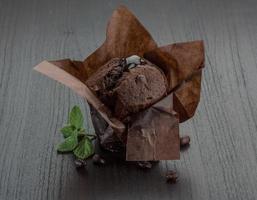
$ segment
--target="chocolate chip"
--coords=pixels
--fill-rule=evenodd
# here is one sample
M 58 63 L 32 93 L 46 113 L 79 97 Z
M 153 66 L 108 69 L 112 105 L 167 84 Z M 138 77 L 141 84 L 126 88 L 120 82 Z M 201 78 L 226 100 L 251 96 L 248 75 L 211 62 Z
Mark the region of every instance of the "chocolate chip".
M 152 168 L 152 166 L 151 162 L 147 161 L 138 161 L 137 164 L 140 168 L 144 169 L 148 169 Z
M 127 124 L 127 123 L 131 122 L 132 119 L 131 116 L 128 116 L 123 119 L 123 123 Z
M 106 163 L 106 162 L 99 154 L 95 154 L 93 157 L 93 163 L 96 165 L 105 165 Z
M 142 83 L 146 85 L 148 84 L 145 76 L 140 74 L 141 75 L 137 75 L 136 79 L 136 83 Z
M 74 163 L 76 167 L 77 168 L 81 168 L 86 166 L 87 165 L 85 160 L 80 159 L 76 159 L 74 162 Z
M 190 137 L 188 136 L 184 136 L 180 138 L 180 145 L 183 149 L 183 147 L 188 147 L 190 143 Z
M 178 180 L 178 176 L 176 172 L 172 170 L 168 171 L 166 173 L 166 182 L 171 184 L 175 184 Z
M 126 59 L 124 58 L 123 57 L 120 61 L 120 65 L 123 69 L 123 71 L 126 67 L 127 63 L 126 64 Z
M 115 67 L 110 71 L 109 71 L 105 77 L 104 76 L 103 86 L 105 89 L 110 90 L 114 88 L 118 80 L 119 79 L 120 79 L 123 73 L 123 67 L 119 65 Z

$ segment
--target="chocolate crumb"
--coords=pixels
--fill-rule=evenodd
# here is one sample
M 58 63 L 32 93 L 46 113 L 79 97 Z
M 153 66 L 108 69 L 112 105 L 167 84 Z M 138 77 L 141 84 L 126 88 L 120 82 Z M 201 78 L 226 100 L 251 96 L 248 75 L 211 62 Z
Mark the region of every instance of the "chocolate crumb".
M 172 184 L 173 184 L 177 183 L 178 179 L 178 176 L 176 172 L 172 170 L 168 171 L 167 170 L 166 177 L 166 182 Z
M 142 83 L 146 85 L 148 84 L 145 76 L 141 74 L 139 75 L 137 75 L 136 79 L 136 83 Z
M 151 162 L 147 161 L 138 161 L 137 163 L 140 168 L 143 169 L 148 169 L 152 168 L 152 166 Z
M 190 137 L 188 136 L 184 136 L 180 138 L 180 147 L 185 148 L 183 147 L 188 147 L 190 143 Z
M 85 160 L 80 159 L 76 159 L 74 162 L 74 163 L 76 167 L 77 169 L 78 167 L 78 169 L 86 166 L 87 164 Z
M 117 65 L 119 66 L 114 67 L 111 71 L 110 70 L 104 78 L 103 83 L 104 88 L 108 90 L 112 90 L 115 86 L 116 84 L 118 79 L 120 79 L 123 73 L 123 69 L 124 70 L 122 66 L 121 65 Z
M 123 58 L 119 60 L 120 61 L 115 60 L 112 62 L 108 63 L 108 67 L 109 66 L 115 65 L 114 66 L 104 77 L 104 81 L 103 79 L 102 84 L 104 90 L 111 91 L 115 86 L 117 82 L 122 76 L 124 71 L 126 71 L 127 67 L 126 60 L 127 59 Z
M 95 154 L 93 157 L 93 163 L 96 165 L 105 165 L 106 163 L 106 162 L 99 154 Z

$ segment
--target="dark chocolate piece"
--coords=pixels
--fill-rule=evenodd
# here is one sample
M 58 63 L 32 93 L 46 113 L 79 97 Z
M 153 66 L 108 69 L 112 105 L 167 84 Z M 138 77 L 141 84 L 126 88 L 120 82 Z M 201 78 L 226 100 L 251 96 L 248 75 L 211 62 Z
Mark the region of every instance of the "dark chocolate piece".
M 132 116 L 131 117 L 131 122 L 129 123 L 126 150 L 126 160 L 136 161 L 140 161 L 169 160 L 179 159 L 180 148 L 179 131 L 179 125 L 178 116 L 173 112 L 172 107 L 172 94 L 171 94 L 149 108 Z
M 115 66 L 109 71 L 108 72 L 104 77 L 102 81 L 103 87 L 103 89 L 109 91 L 113 89 L 116 85 L 118 80 L 121 78 L 126 67 L 125 60 L 121 58 L 119 64 Z
M 151 169 L 152 167 L 152 166 L 151 162 L 147 161 L 138 161 L 137 163 L 138 167 L 140 167 L 142 169 Z
M 113 128 L 110 126 L 108 124 L 101 116 L 97 110 L 94 107 L 90 105 L 90 111 L 93 125 L 96 133 L 99 139 L 100 145 L 102 148 L 108 151 L 113 152 L 123 152 L 125 149 L 125 145 L 117 136 L 114 132 Z M 126 134 L 124 134 L 124 137 L 126 137 Z M 127 138 L 123 138 L 124 141 Z
M 77 168 L 81 168 L 86 167 L 87 164 L 85 160 L 80 159 L 76 159 L 75 158 L 74 163 L 76 167 Z
M 92 159 L 93 159 L 93 163 L 96 165 L 105 165 L 106 163 L 105 159 L 102 158 L 99 154 L 95 154 Z
M 190 137 L 188 136 L 184 136 L 180 138 L 180 147 L 183 148 L 188 147 L 190 143 Z
M 178 175 L 177 175 L 176 171 L 171 170 L 167 172 L 166 175 L 166 182 L 172 184 L 173 184 L 177 183 L 178 179 Z

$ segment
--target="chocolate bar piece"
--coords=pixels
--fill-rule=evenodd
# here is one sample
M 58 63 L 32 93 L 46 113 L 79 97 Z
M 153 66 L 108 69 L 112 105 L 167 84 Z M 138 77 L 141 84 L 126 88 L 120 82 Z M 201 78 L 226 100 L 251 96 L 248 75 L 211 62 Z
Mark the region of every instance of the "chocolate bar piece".
M 160 101 L 144 111 L 140 112 L 133 116 L 128 128 L 128 132 L 126 148 L 126 160 L 135 161 L 143 161 L 166 160 L 174 160 L 179 159 L 180 146 L 179 131 L 179 120 L 177 115 L 172 109 L 172 93 L 170 95 L 164 98 Z

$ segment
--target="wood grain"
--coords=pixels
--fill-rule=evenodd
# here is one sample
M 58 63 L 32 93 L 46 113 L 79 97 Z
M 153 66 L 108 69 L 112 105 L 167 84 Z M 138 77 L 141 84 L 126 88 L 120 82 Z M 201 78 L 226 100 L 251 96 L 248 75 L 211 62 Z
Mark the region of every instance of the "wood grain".
M 43 1 L 37 0 L 0 0 L 0 153 L 0 200 L 29 199 L 110 199 L 114 200 L 133 199 L 238 199 L 253 200 L 257 198 L 257 68 L 257 2 L 253 0 L 216 1 L 208 0 L 166 0 L 118 1 L 47 0 Z M 56 144 L 63 139 L 57 130 L 66 122 L 68 110 L 77 103 L 87 116 L 86 127 L 93 132 L 93 128 L 89 115 L 89 107 L 84 101 L 69 89 L 31 70 L 33 66 L 45 59 L 69 58 L 82 60 L 100 45 L 104 41 L 107 21 L 113 9 L 122 4 L 126 5 L 134 12 L 160 45 L 191 40 L 203 39 L 205 43 L 206 57 L 206 67 L 203 72 L 202 95 L 195 117 L 181 126 L 181 133 L 190 135 L 192 142 L 189 149 L 181 153 L 181 161 L 160 162 L 152 169 L 146 172 L 139 170 L 133 164 L 126 165 L 122 162 L 112 163 L 103 168 L 96 167 L 89 163 L 87 172 L 77 172 L 73 165 L 73 157 L 56 154 Z M 177 185 L 167 185 L 163 176 L 167 169 L 176 169 L 181 177 Z

